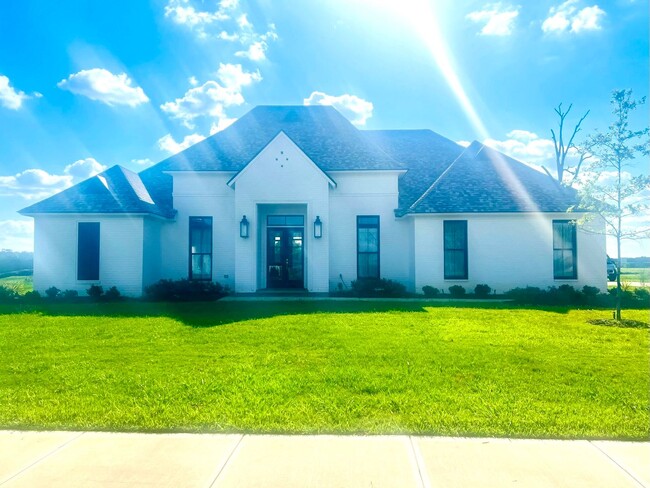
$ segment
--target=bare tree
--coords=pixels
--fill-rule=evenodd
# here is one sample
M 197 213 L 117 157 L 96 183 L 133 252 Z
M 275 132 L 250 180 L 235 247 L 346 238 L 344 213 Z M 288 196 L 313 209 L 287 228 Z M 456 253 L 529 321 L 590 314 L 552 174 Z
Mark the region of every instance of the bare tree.
M 645 103 L 645 97 L 638 100 L 632 99 L 632 90 L 614 90 L 611 101 L 613 120 L 606 132 L 597 131 L 589 137 L 587 142 L 594 159 L 587 169 L 594 177 L 586 179 L 580 189 L 581 199 L 580 207 L 600 215 L 605 224 L 605 234 L 615 237 L 617 244 L 618 275 L 617 280 L 616 319 L 621 320 L 621 282 L 620 278 L 621 260 L 621 240 L 650 237 L 650 228 L 629 227 L 628 218 L 646 211 L 649 207 L 646 195 L 650 188 L 650 177 L 640 174 L 633 176 L 626 168 L 634 165 L 638 156 L 646 156 L 650 155 L 649 127 L 636 130 L 629 129 L 629 115 L 639 106 Z
M 557 179 L 559 183 L 570 187 L 573 186 L 579 175 L 583 162 L 590 157 L 588 150 L 584 147 L 578 147 L 574 142 L 576 136 L 581 129 L 581 125 L 590 112 L 590 109 L 582 116 L 575 126 L 566 144 L 565 142 L 564 132 L 566 119 L 572 108 L 572 104 L 565 110 L 562 109 L 562 102 L 554 110 L 559 118 L 557 135 L 554 129 L 551 129 L 552 139 L 554 144 L 555 152 Z M 573 165 L 567 163 L 567 156 L 573 149 L 578 156 L 578 161 Z M 569 175 L 566 179 L 564 175 Z

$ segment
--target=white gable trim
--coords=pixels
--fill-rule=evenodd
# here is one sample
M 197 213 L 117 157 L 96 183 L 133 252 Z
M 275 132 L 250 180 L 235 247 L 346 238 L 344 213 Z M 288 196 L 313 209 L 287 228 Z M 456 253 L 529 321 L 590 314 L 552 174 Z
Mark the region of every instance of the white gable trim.
M 228 186 L 234 187 L 236 182 L 260 156 L 264 151 L 267 148 L 280 137 L 284 137 L 290 141 L 293 145 L 320 174 L 327 180 L 328 184 L 334 188 L 337 186 L 336 182 L 324 171 L 307 156 L 302 150 L 284 131 L 280 131 L 267 145 L 262 148 L 254 158 L 250 161 L 227 182 Z

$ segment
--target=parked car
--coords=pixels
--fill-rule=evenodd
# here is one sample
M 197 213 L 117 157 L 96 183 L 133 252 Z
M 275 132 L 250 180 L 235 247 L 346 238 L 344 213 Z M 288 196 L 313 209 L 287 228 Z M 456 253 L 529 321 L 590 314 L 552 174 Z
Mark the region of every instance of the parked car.
M 609 281 L 613 281 L 616 280 L 618 273 L 618 269 L 614 260 L 608 257 L 607 258 L 607 277 Z

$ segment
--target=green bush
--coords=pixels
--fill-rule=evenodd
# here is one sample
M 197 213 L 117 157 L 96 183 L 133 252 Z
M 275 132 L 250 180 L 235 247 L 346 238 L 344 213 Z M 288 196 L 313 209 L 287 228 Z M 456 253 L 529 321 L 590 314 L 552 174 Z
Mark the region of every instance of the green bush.
M 118 289 L 114 286 L 110 287 L 105 293 L 104 298 L 108 301 L 115 301 L 120 299 L 121 298 L 121 294 Z
M 422 287 L 423 294 L 427 297 L 435 297 L 439 295 L 440 291 L 440 290 L 434 287 L 427 285 L 426 285 Z
M 479 284 L 475 286 L 474 292 L 477 297 L 483 298 L 487 298 L 490 294 L 492 290 L 491 287 L 486 284 Z
M 646 288 L 636 288 L 634 291 L 635 298 L 636 298 L 647 303 L 650 301 L 650 290 Z
M 600 292 L 599 288 L 586 285 L 582 288 L 582 293 L 587 297 L 592 298 L 597 297 L 600 293 Z
M 103 295 L 104 291 L 102 286 L 92 284 L 86 291 L 89 297 L 93 298 L 94 299 L 98 299 Z
M 449 287 L 449 289 L 450 295 L 454 298 L 461 298 L 465 296 L 466 292 L 465 288 L 463 286 L 459 285 L 453 285 Z
M 18 297 L 18 296 L 17 292 L 13 289 L 5 286 L 0 286 L 0 302 L 5 301 L 10 301 Z
M 48 298 L 53 299 L 57 298 L 59 295 L 61 291 L 57 287 L 53 286 L 45 290 L 45 295 L 46 294 Z
M 394 298 L 406 296 L 406 288 L 402 283 L 387 279 L 366 279 L 368 278 L 355 280 L 351 282 L 352 292 L 355 296 L 362 297 Z
M 186 279 L 176 280 L 169 280 L 163 279 L 152 285 L 146 287 L 145 294 L 148 299 L 155 301 L 209 301 L 216 300 L 226 295 L 224 288 L 219 283 L 204 281 L 191 281 Z
M 66 289 L 68 290 L 63 291 L 61 295 L 63 299 L 70 300 L 74 299 L 78 297 L 78 292 L 75 290 Z
M 39 300 L 43 297 L 41 295 L 38 291 L 32 290 L 34 291 L 30 291 L 26 292 L 23 296 L 24 301 L 34 301 L 34 302 Z

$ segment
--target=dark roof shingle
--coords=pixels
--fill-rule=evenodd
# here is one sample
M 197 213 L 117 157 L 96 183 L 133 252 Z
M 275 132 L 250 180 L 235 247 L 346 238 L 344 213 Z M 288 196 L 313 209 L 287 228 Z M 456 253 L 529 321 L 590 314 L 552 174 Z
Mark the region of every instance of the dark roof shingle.
M 20 213 L 27 215 L 42 213 L 145 213 L 167 217 L 172 215 L 156 205 L 139 175 L 116 164 L 107 170 L 55 195 L 21 210 Z

